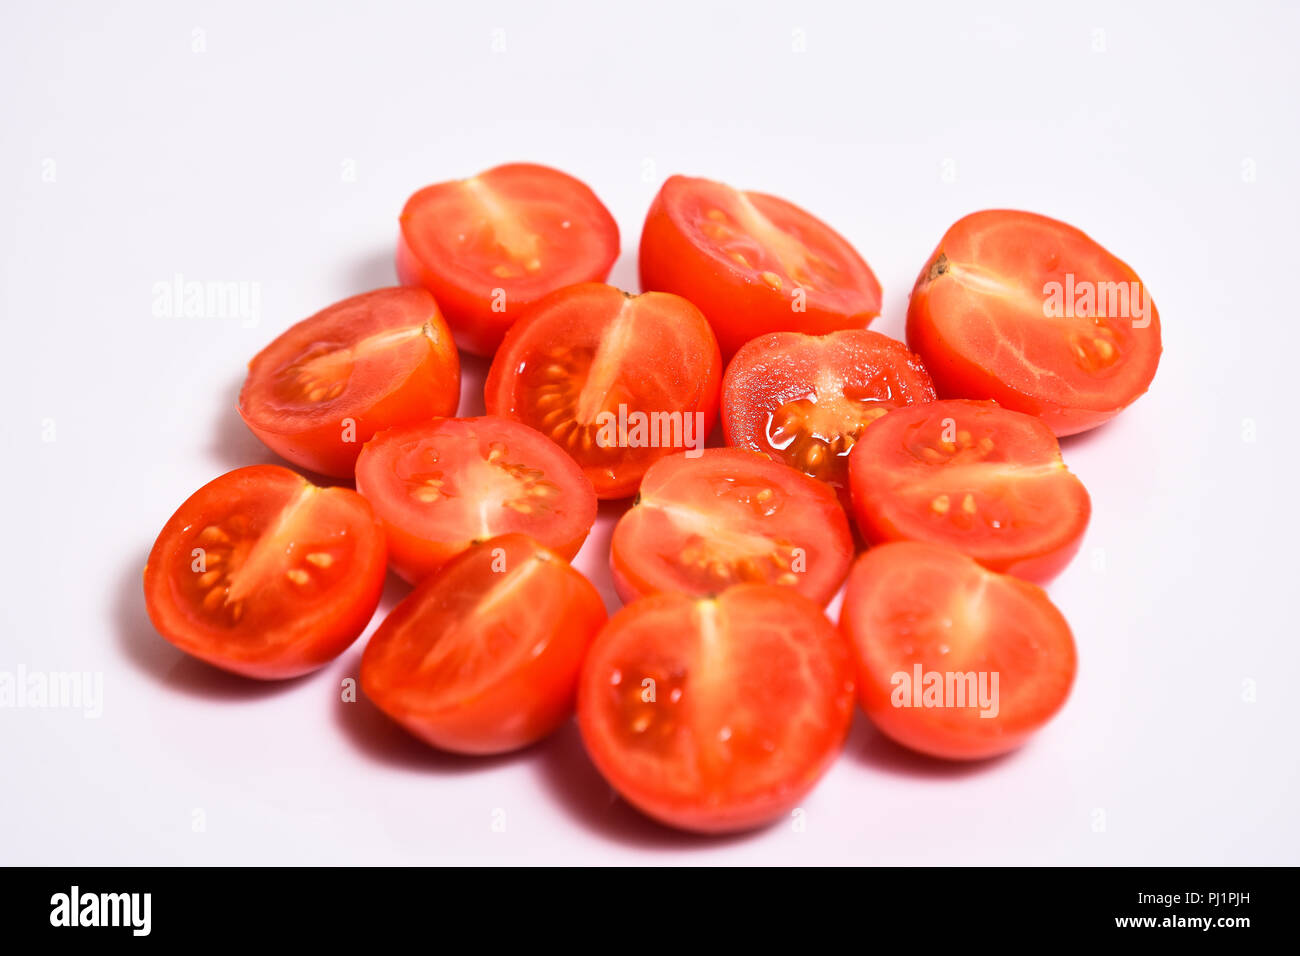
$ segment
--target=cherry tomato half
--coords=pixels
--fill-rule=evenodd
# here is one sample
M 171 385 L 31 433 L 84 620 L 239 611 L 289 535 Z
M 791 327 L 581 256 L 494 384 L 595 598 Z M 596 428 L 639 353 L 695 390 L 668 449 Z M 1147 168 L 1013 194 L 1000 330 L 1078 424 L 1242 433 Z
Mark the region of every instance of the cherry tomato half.
M 1005 407 L 1041 417 L 1059 437 L 1080 432 L 1109 420 L 1146 391 L 1154 377 L 1161 353 L 1160 315 L 1135 272 L 1082 232 L 1061 222 L 1024 211 L 979 211 L 960 220 L 948 230 L 918 278 L 908 308 L 907 343 L 921 356 L 943 398 L 993 399 Z
M 489 416 L 476 418 L 446 419 L 379 432 L 364 448 L 356 465 L 356 488 L 372 503 L 388 534 L 389 558 L 393 569 L 410 582 L 419 582 L 475 543 L 506 533 L 525 533 L 568 560 L 576 555 L 596 519 L 597 502 L 591 485 L 576 464 L 554 443 L 531 428 L 506 419 Z
M 787 585 L 824 606 L 835 595 L 847 572 L 854 551 L 850 526 L 833 490 L 793 468 L 746 449 L 712 447 L 695 458 L 683 453 L 659 460 L 647 471 L 635 504 L 618 520 L 611 542 L 611 566 L 616 589 L 625 602 L 655 591 L 679 591 L 695 595 L 712 595 L 740 582 Z
M 459 359 L 448 328 L 430 294 L 418 288 L 386 288 L 346 299 L 291 327 L 253 358 L 239 400 L 239 412 L 248 426 L 268 447 L 295 464 L 330 476 L 351 478 L 362 445 L 381 429 L 455 414 L 459 399 Z
M 291 678 L 314 670 L 343 652 L 366 627 L 380 599 L 386 573 L 384 533 L 366 500 L 350 489 L 317 487 L 287 468 L 263 465 L 239 468 L 209 482 L 187 499 L 160 531 L 143 573 L 146 605 L 151 621 L 163 637 L 185 652 L 231 672 L 261 679 Z
M 656 460 L 687 447 L 703 448 L 716 416 L 721 368 L 717 343 L 705 318 L 691 303 L 675 295 L 654 292 L 633 296 L 605 284 L 587 283 L 556 291 L 531 307 L 510 330 L 495 357 L 484 387 L 487 412 L 515 419 L 550 436 L 580 464 L 600 498 L 621 498 L 634 494 L 647 468 Z
M 491 356 L 509 327 L 527 306 L 551 291 L 576 283 L 605 280 L 619 252 L 618 227 L 608 210 L 585 184 L 563 172 L 540 165 L 516 163 L 496 167 L 467 179 L 430 185 L 411 196 L 402 213 L 396 266 L 402 283 L 426 287 L 438 300 L 460 346 L 471 353 Z
M 736 831 L 767 824 L 790 812 L 817 782 L 841 749 L 851 723 L 853 703 L 852 663 L 848 646 L 815 604 L 788 588 L 741 584 L 712 599 L 667 592 L 640 600 L 615 613 L 595 640 L 583 669 L 578 700 L 579 727 L 590 757 L 611 786 L 639 810 L 668 825 L 699 832 Z
M 1090 498 L 1081 481 L 1066 469 L 1056 438 L 1041 420 L 988 402 L 949 400 L 903 408 L 890 412 L 865 429 L 849 458 L 854 516 L 867 541 L 916 540 L 951 545 L 991 569 L 1042 582 L 1059 572 L 1077 551 L 1090 516 Z
M 848 578 L 840 625 L 851 643 L 857 666 L 859 699 L 868 716 L 883 733 L 904 746 L 934 756 L 955 759 L 981 759 L 1014 750 L 1059 711 L 1068 696 L 1076 671 L 1076 647 L 1066 620 L 1038 586 L 982 568 L 977 562 L 945 546 L 899 541 L 874 548 L 859 557 Z
M 739 350 L 728 366 L 723 382 L 722 417 L 726 443 L 759 451 L 832 485 L 847 508 L 849 502 L 847 457 L 865 426 L 893 408 L 934 400 L 934 387 L 919 359 L 900 342 L 870 330 L 852 329 L 816 336 L 787 332 L 770 334 L 750 341 Z
M 865 327 L 880 313 L 881 288 L 870 268 L 845 239 L 811 214 L 784 200 L 757 192 L 746 192 L 704 179 L 673 176 L 666 181 L 649 210 L 642 234 L 639 257 L 642 288 L 680 294 L 698 306 L 714 328 L 725 360 L 748 340 L 773 331 L 793 331 L 819 334 L 840 329 Z
M 406 729 L 437 748 L 468 754 L 500 753 L 524 747 L 550 734 L 572 714 L 579 673 L 590 643 L 607 618 L 603 601 L 593 585 L 559 556 L 524 535 L 499 536 L 469 549 L 416 589 L 389 614 L 368 643 L 361 662 L 360 685 L 371 700 Z

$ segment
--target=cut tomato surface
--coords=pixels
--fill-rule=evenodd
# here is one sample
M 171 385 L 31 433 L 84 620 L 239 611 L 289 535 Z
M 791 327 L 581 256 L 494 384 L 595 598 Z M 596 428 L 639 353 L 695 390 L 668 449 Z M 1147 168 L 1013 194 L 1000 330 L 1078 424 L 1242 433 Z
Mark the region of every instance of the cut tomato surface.
M 715 832 L 742 830 L 769 823 L 790 812 L 816 783 L 842 748 L 852 719 L 853 695 L 852 666 L 848 644 L 813 603 L 790 589 L 761 585 L 739 585 L 714 598 L 694 598 L 680 593 L 653 595 L 629 605 L 613 616 L 595 640 L 581 674 L 578 709 L 580 731 L 593 762 L 612 787 L 634 806 L 663 823 L 692 831 Z
M 910 301 L 907 326 L 908 344 L 922 357 L 942 398 L 994 399 L 1002 406 L 1041 417 L 1059 437 L 1083 431 L 1107 421 L 1149 389 L 1161 355 L 1160 317 L 1145 287 L 1132 269 L 1079 230 L 1056 220 L 1025 212 L 996 210 L 975 213 L 958 221 L 946 233 L 919 276 Z
M 712 324 L 725 359 L 730 357 L 748 340 L 773 331 L 794 331 L 818 334 L 846 328 L 863 328 L 880 313 L 881 288 L 870 268 L 847 241 L 819 219 L 785 200 L 703 179 L 675 176 L 667 179 L 649 210 L 642 234 L 639 255 L 642 288 L 679 294 L 697 305 Z
M 919 359 L 900 342 L 869 330 L 851 329 L 815 336 L 789 332 L 767 334 L 744 345 L 729 364 L 723 381 L 722 420 L 727 444 L 759 451 L 832 485 L 846 507 L 849 502 L 847 457 L 865 426 L 895 407 L 935 400 L 933 384 Z
M 527 534 L 568 560 L 576 555 L 594 523 L 598 504 L 590 483 L 579 468 L 556 444 L 529 427 L 504 418 L 488 416 L 475 418 L 445 419 L 380 432 L 367 444 L 357 462 L 356 487 L 373 505 L 388 532 L 389 560 L 394 570 L 412 583 L 420 581 L 477 542 L 508 533 Z
M 360 683 L 368 697 L 399 724 L 434 747 L 467 754 L 501 753 L 527 746 L 551 733 L 572 714 L 579 673 L 589 645 L 607 618 L 604 603 L 593 585 L 560 556 L 522 535 L 510 534 L 473 546 L 416 589 L 391 612 L 368 643 L 361 662 Z
M 351 478 L 362 445 L 381 429 L 455 414 L 459 398 L 459 360 L 450 332 L 431 294 L 416 288 L 388 288 L 348 298 L 291 327 L 254 357 L 239 397 L 239 412 L 250 429 L 270 448 L 294 464 L 328 475 Z
M 540 165 L 517 163 L 499 166 L 469 178 L 427 186 L 410 197 L 402 213 L 396 267 L 403 283 L 425 287 L 435 296 L 448 319 L 459 346 L 478 355 L 492 355 L 506 331 L 527 306 L 551 291 L 576 283 L 605 280 L 619 252 L 618 227 L 608 210 L 585 184 L 563 172 Z
M 1059 711 L 1069 694 L 1076 671 L 1076 649 L 1068 623 L 1038 586 L 990 571 L 949 547 L 902 541 L 875 547 L 858 558 L 848 578 L 840 626 L 851 643 L 856 662 L 859 699 L 868 716 L 883 733 L 904 746 L 933 756 L 955 759 L 987 758 L 1015 749 Z
M 587 283 L 556 291 L 531 307 L 508 333 L 493 362 L 484 388 L 487 412 L 514 419 L 547 434 L 580 464 L 600 498 L 621 498 L 634 494 L 647 468 L 658 459 L 687 447 L 703 448 L 716 416 L 721 365 L 717 343 L 706 319 L 691 303 L 676 295 L 652 292 L 634 296 L 600 283 Z
M 1040 582 L 1060 572 L 1077 551 L 1090 516 L 1090 498 L 1081 481 L 1066 469 L 1053 432 L 1038 418 L 1004 409 L 991 402 L 948 400 L 894 410 L 865 428 L 850 457 L 850 477 L 854 515 L 862 535 L 872 543 L 911 539 L 953 546 L 990 568 Z
M 149 556 L 144 573 L 144 590 L 149 617 L 161 635 L 181 650 L 228 671 L 261 679 L 290 678 L 312 671 L 344 651 L 369 623 L 381 595 L 386 572 L 384 532 L 365 499 L 350 489 L 317 487 L 287 468 L 263 465 L 237 469 L 209 482 L 187 499 L 162 529 Z
M 694 458 L 683 453 L 657 461 L 647 472 L 635 504 L 617 523 L 611 542 L 611 565 L 616 589 L 625 602 L 656 591 L 679 591 L 695 595 L 712 595 L 740 582 L 789 586 L 824 606 L 835 594 L 847 572 L 854 549 L 848 520 L 831 488 L 790 467 L 747 449 L 713 448 Z

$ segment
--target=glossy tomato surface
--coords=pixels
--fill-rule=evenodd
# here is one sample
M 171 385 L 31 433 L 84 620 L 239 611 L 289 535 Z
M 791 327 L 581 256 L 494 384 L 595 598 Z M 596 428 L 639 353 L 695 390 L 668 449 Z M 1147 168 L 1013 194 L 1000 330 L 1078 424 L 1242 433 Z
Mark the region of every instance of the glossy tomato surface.
M 705 179 L 674 176 L 666 181 L 649 210 L 642 234 L 639 255 L 642 288 L 679 294 L 698 306 L 714 327 L 724 359 L 730 358 L 745 342 L 767 332 L 792 331 L 819 334 L 841 329 L 866 327 L 881 311 L 881 287 L 868 265 L 842 236 L 809 213 L 782 199 L 760 193 L 743 191 Z
M 949 400 L 897 409 L 866 428 L 849 459 L 854 515 L 862 535 L 870 542 L 913 540 L 951 545 L 991 569 L 1042 582 L 1057 574 L 1077 552 L 1091 514 L 1090 498 L 1081 481 L 1066 469 L 1056 438 L 1040 419 L 983 402 Z
M 659 821 L 688 831 L 714 832 L 742 830 L 772 822 L 794 809 L 838 755 L 850 727 L 853 702 L 852 667 L 848 645 L 815 604 L 790 589 L 761 585 L 739 585 L 714 598 L 696 598 L 677 593 L 654 595 L 632 603 L 613 616 L 594 642 L 581 676 L 578 709 L 580 731 L 592 760 L 611 786 L 633 805 Z
M 1133 270 L 1082 232 L 1062 222 L 1026 212 L 995 210 L 971 214 L 950 227 L 918 277 L 908 309 L 907 340 L 927 365 L 942 398 L 993 399 L 1005 407 L 1038 416 L 1060 437 L 1086 430 L 1110 419 L 1149 389 L 1162 351 L 1159 315 L 1146 288 Z
M 949 547 L 900 541 L 876 547 L 859 557 L 848 577 L 840 627 L 851 642 L 856 663 L 859 698 L 866 713 L 882 732 L 904 746 L 934 756 L 953 759 L 981 759 L 1017 749 L 1060 710 L 1069 694 L 1076 671 L 1076 647 L 1067 621 L 1038 586 L 990 571 Z
M 830 484 L 848 507 L 848 456 L 865 426 L 893 408 L 935 400 L 933 384 L 919 359 L 900 342 L 866 329 L 851 329 L 815 336 L 792 332 L 774 333 L 747 342 L 729 363 L 723 380 L 722 417 L 725 439 L 729 445 L 754 449 Z
M 787 586 L 824 605 L 833 597 L 846 575 L 854 548 L 848 520 L 831 488 L 792 468 L 746 449 L 712 448 L 693 458 L 684 453 L 659 460 L 647 472 L 635 504 L 617 523 L 611 542 L 611 565 L 616 589 L 625 602 L 656 591 L 678 591 L 705 597 L 742 582 Z
M 548 435 L 579 463 L 601 499 L 633 495 L 652 462 L 687 447 L 703 448 L 716 416 L 721 366 L 717 342 L 705 318 L 691 303 L 673 294 L 652 292 L 634 296 L 602 283 L 587 283 L 557 291 L 533 305 L 509 331 L 492 364 L 485 386 L 486 411 L 522 422 Z
M 459 359 L 448 328 L 432 296 L 418 288 L 385 288 L 346 299 L 291 327 L 253 358 L 239 400 L 239 412 L 248 426 L 268 447 L 295 464 L 330 476 L 351 478 L 362 445 L 381 429 L 456 414 L 460 385 Z
M 183 651 L 225 670 L 260 679 L 291 678 L 314 670 L 344 651 L 367 625 L 379 601 L 386 573 L 384 533 L 365 498 L 346 488 L 319 488 L 285 467 L 262 465 L 237 469 L 209 482 L 187 499 L 161 530 L 144 570 L 144 590 L 149 617 L 160 634 Z
M 427 186 L 410 197 L 401 215 L 396 269 L 403 283 L 425 287 L 436 297 L 461 347 L 478 355 L 492 355 L 508 328 L 530 304 L 550 292 L 576 283 L 605 280 L 617 256 L 619 245 L 618 227 L 608 210 L 584 183 L 558 170 L 534 164 L 516 163 L 496 167 L 469 178 Z
M 468 754 L 500 753 L 524 747 L 548 735 L 572 714 L 579 672 L 590 643 L 607 618 L 604 604 L 595 587 L 558 555 L 520 534 L 497 537 L 469 549 L 416 589 L 391 612 L 372 637 L 362 658 L 360 677 L 364 693 L 400 725 L 437 748 Z
M 531 428 L 501 417 L 442 419 L 381 432 L 365 446 L 356 466 L 357 489 L 370 501 L 388 533 L 390 565 L 403 577 L 415 584 L 476 543 L 505 533 L 525 533 L 568 560 L 576 555 L 596 519 L 597 502 L 592 487 L 577 465 L 554 443 Z

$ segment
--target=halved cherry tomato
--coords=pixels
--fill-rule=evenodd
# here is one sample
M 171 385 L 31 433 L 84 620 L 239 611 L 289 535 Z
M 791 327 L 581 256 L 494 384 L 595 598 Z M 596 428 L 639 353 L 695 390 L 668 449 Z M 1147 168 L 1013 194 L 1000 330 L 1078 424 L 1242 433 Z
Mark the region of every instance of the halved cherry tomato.
M 616 613 L 596 638 L 583 669 L 578 698 L 579 727 L 590 757 L 611 786 L 639 810 L 668 825 L 702 833 L 744 830 L 773 821 L 794 809 L 831 764 L 844 743 L 853 715 L 853 682 L 850 649 L 816 605 L 788 588 L 740 584 L 711 599 L 669 592 L 640 599 Z
M 496 167 L 467 179 L 430 185 L 411 196 L 402 213 L 396 265 L 402 283 L 424 286 L 437 298 L 461 347 L 478 355 L 492 355 L 508 328 L 528 305 L 550 292 L 575 283 L 605 280 L 619 252 L 618 226 L 607 209 L 586 185 L 565 173 L 540 165 L 516 163 Z
M 723 380 L 722 416 L 727 444 L 757 450 L 832 485 L 847 508 L 849 503 L 847 457 L 865 426 L 893 408 L 935 400 L 934 386 L 919 359 L 900 342 L 870 330 L 852 329 L 816 336 L 790 332 L 774 333 L 749 341 L 730 362 Z
M 1137 273 L 1079 230 L 1056 220 L 1025 212 L 999 210 L 974 213 L 958 221 L 947 232 L 919 276 L 909 304 L 907 342 L 922 358 L 944 398 L 992 399 L 1007 408 L 1040 416 L 1059 437 L 1080 432 L 1109 420 L 1146 391 L 1154 377 L 1162 349 L 1159 315 Z
M 721 366 L 717 342 L 705 318 L 691 303 L 675 295 L 652 292 L 634 296 L 602 283 L 587 283 L 556 291 L 531 307 L 509 331 L 492 364 L 484 389 L 487 412 L 515 419 L 550 436 L 580 464 L 600 498 L 621 498 L 634 494 L 647 468 L 656 460 L 686 447 L 703 448 L 716 416 Z
M 366 500 L 350 489 L 317 487 L 286 467 L 261 465 L 237 469 L 209 482 L 187 499 L 162 529 L 149 556 L 143 577 L 147 611 L 159 633 L 179 649 L 227 671 L 260 679 L 291 678 L 314 670 L 343 652 L 366 627 L 380 599 L 386 573 L 384 533 Z
M 388 534 L 390 564 L 398 574 L 415 584 L 476 543 L 505 533 L 525 533 L 569 560 L 576 555 L 595 521 L 597 506 L 595 494 L 579 468 L 556 444 L 534 430 L 505 418 L 486 417 L 441 420 L 382 431 L 365 445 L 356 465 L 356 488 L 372 503 Z
M 951 545 L 992 569 L 1039 582 L 1059 573 L 1077 551 L 1090 516 L 1090 498 L 1081 481 L 1066 469 L 1056 438 L 1041 420 L 988 402 L 949 400 L 897 409 L 865 428 L 849 459 L 853 509 L 859 529 L 868 541 L 916 540 Z
M 819 334 L 841 329 L 866 327 L 881 311 L 881 287 L 868 265 L 842 236 L 807 212 L 782 199 L 760 193 L 740 191 L 720 183 L 678 175 L 668 178 L 653 202 L 644 225 L 639 256 L 642 288 L 680 294 L 698 306 L 715 329 L 724 359 L 734 354 L 746 341 L 772 331 L 794 331 Z
M 824 606 L 835 595 L 848 570 L 854 547 L 847 518 L 830 486 L 748 449 L 711 448 L 694 458 L 682 453 L 658 461 L 647 471 L 635 504 L 616 524 L 611 543 L 611 566 L 616 589 L 625 602 L 656 591 L 679 591 L 695 595 L 712 595 L 740 582 L 787 585 Z
M 578 676 L 589 645 L 606 620 L 606 610 L 597 589 L 561 557 L 523 535 L 510 534 L 471 547 L 411 593 L 387 616 L 366 647 L 360 669 L 361 687 L 372 701 L 406 729 L 435 747 L 467 754 L 500 753 L 524 747 L 550 734 L 573 713 Z
M 1076 673 L 1076 648 L 1067 621 L 1038 586 L 987 570 L 951 548 L 923 543 L 897 542 L 874 548 L 859 557 L 848 578 L 840 626 L 852 644 L 857 667 L 859 699 L 868 716 L 883 733 L 906 747 L 945 759 L 976 759 L 994 756 L 1017 748 L 1062 708 Z
M 295 464 L 327 475 L 350 478 L 362 445 L 381 429 L 455 414 L 459 398 L 459 358 L 448 329 L 431 294 L 418 288 L 387 288 L 345 299 L 294 325 L 254 357 L 239 399 L 239 412 L 248 426 L 268 447 Z

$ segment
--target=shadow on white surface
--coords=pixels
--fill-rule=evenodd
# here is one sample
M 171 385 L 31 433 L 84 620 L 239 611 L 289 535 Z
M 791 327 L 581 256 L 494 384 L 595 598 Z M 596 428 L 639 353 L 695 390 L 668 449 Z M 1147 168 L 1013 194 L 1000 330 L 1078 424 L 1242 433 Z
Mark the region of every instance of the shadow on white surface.
M 859 710 L 855 715 L 855 721 L 841 759 L 851 759 L 871 769 L 915 779 L 949 780 L 990 772 L 1001 765 L 1014 759 L 1018 751 L 985 759 L 969 761 L 951 761 L 929 756 L 907 749 L 879 732 Z

